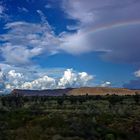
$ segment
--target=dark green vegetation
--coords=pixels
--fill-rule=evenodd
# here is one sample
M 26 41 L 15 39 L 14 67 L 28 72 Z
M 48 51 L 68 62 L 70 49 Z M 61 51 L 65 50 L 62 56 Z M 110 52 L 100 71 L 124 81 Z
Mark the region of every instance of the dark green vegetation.
M 0 96 L 0 140 L 138 140 L 140 137 L 140 106 L 139 101 L 140 97 L 137 93 L 136 95 L 122 96 L 113 95 L 99 96 L 91 96 L 87 95 L 83 96 L 66 96 L 66 95 L 59 97 L 46 97 L 36 96 L 32 97 L 10 96 Z

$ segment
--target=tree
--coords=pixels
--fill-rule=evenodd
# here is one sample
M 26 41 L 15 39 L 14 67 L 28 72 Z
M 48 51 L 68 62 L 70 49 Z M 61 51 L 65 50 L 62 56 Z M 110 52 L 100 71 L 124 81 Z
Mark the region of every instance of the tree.
M 109 103 L 109 107 L 110 109 L 113 105 L 113 108 L 115 106 L 117 102 L 121 102 L 122 101 L 122 97 L 119 96 L 114 94 L 114 95 L 109 96 L 108 99 Z
M 57 100 L 57 102 L 59 105 L 63 105 L 64 100 L 61 98 Z
M 137 92 L 135 92 L 135 95 L 133 95 L 134 100 L 136 104 L 139 104 L 140 96 L 140 94 Z

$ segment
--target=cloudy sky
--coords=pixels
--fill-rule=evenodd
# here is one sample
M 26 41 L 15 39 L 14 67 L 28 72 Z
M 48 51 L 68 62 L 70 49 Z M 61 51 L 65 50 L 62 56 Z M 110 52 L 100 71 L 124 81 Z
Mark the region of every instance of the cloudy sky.
M 71 87 L 92 86 L 110 86 L 117 87 L 140 88 L 140 13 L 140 0 L 61 0 L 0 0 L 0 92 L 7 92 L 15 88 L 30 89 L 38 89 L 61 88 Z

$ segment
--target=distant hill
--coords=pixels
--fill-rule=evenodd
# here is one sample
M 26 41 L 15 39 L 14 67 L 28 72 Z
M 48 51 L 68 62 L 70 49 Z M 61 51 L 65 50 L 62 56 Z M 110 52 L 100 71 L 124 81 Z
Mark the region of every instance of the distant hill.
M 64 89 L 54 89 L 40 90 L 29 90 L 15 89 L 10 93 L 13 94 L 17 95 L 17 94 L 25 96 L 61 96 L 65 94 L 66 94 L 70 93 L 68 92 L 74 89 L 71 88 L 68 88 Z
M 124 88 L 115 88 L 101 87 L 80 87 L 82 88 L 77 88 L 70 91 L 69 92 L 70 95 L 86 95 L 84 94 L 93 95 L 104 95 L 109 94 L 110 96 L 110 94 L 125 95 L 132 95 L 136 93 L 134 92 L 136 92 L 140 93 L 140 90 L 132 90 Z
M 54 89 L 50 90 L 52 89 L 44 90 L 29 90 L 15 89 L 10 93 L 16 95 L 17 95 L 17 94 L 25 96 L 61 96 L 65 94 L 66 95 L 87 95 L 85 94 L 92 95 L 105 95 L 109 94 L 110 96 L 110 94 L 125 95 L 133 95 L 137 92 L 140 93 L 140 90 L 134 90 L 123 88 L 115 88 L 99 87 L 82 87 L 80 88 L 74 88 L 58 89 Z

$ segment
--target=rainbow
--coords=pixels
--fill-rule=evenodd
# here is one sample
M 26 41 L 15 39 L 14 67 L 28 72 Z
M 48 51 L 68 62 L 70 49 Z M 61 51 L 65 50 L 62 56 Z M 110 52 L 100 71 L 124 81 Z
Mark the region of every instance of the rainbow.
M 91 29 L 91 28 L 82 34 L 82 36 L 83 36 L 96 33 L 101 32 L 107 30 L 111 30 L 111 29 L 123 27 L 136 25 L 140 25 L 140 20 L 136 20 L 132 21 L 128 21 L 122 22 L 115 23 L 117 22 L 105 25 L 97 26 Z

